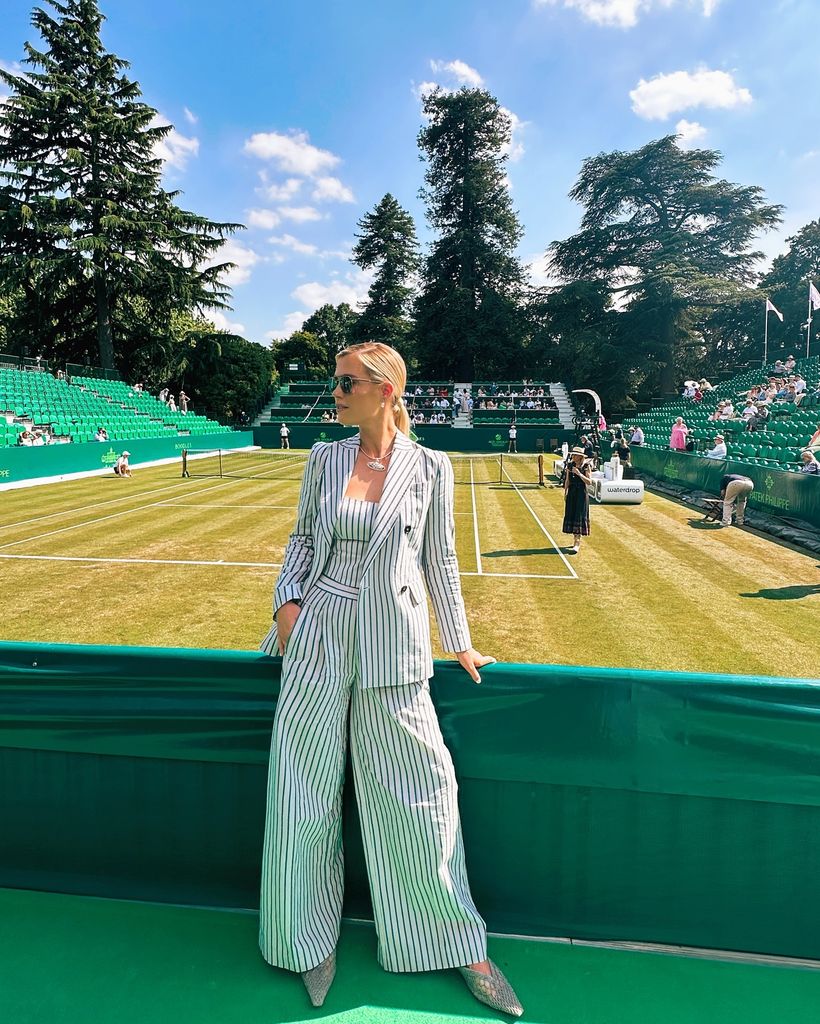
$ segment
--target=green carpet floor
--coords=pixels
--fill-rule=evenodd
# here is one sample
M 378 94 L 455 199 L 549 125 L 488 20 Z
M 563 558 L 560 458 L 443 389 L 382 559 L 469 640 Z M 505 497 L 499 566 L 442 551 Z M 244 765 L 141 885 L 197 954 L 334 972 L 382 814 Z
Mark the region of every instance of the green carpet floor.
M 387 974 L 377 965 L 372 927 L 346 923 L 340 944 L 337 976 L 323 1009 L 313 1011 L 298 976 L 266 967 L 257 952 L 255 915 L 81 898 L 53 894 L 0 890 L 0 1019 L 6 1024 L 270 1024 L 314 1020 L 352 1024 L 442 1024 L 455 1021 L 508 1019 L 475 1003 L 455 971 L 403 975 Z M 526 1009 L 524 1020 L 554 1024 L 787 1024 L 815 1020 L 820 998 L 820 971 L 791 967 L 729 963 L 679 956 L 584 947 L 570 944 L 492 938 L 489 952 L 514 984 Z

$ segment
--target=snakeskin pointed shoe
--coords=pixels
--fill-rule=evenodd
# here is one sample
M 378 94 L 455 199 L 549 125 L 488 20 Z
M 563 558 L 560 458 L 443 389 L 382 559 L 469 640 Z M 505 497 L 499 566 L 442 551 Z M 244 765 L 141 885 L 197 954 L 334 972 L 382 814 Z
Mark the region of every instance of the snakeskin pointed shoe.
M 335 949 L 328 957 L 317 966 L 305 972 L 301 972 L 301 976 L 313 1007 L 321 1007 L 335 976 L 336 964 L 336 953 Z
M 506 1013 L 514 1017 L 520 1017 L 524 1011 L 522 1006 L 511 986 L 503 974 L 493 962 L 488 960 L 491 972 L 489 976 L 464 965 L 458 968 L 465 980 L 470 991 L 476 999 L 492 1008 Z

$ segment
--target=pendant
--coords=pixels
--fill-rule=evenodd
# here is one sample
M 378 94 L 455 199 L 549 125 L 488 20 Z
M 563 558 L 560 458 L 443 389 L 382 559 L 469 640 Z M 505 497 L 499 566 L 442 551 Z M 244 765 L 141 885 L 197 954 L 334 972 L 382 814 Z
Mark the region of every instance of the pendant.
M 386 471 L 386 466 L 378 459 L 377 459 L 366 462 L 368 467 L 375 471 L 382 472 Z

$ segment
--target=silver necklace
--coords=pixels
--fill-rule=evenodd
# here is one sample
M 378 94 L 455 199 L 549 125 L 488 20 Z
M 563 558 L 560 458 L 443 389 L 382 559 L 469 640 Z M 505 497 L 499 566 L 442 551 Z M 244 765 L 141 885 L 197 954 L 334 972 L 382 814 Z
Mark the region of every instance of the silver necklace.
M 393 445 L 385 455 L 372 457 L 366 452 L 364 450 L 360 444 L 360 450 L 365 457 L 369 460 L 366 464 L 371 469 L 378 472 L 385 472 L 387 467 L 382 460 L 387 460 L 392 455 L 393 449 Z

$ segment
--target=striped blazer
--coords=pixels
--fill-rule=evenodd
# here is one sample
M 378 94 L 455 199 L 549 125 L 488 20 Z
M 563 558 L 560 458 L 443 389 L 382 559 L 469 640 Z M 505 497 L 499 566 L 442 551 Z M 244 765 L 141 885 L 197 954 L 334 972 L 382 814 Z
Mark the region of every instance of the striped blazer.
M 358 599 L 357 620 L 362 688 L 404 684 L 429 678 L 433 673 L 429 618 L 423 580 L 427 583 L 444 649 L 455 653 L 472 647 L 463 600 L 454 542 L 453 467 L 445 454 L 419 446 L 399 431 L 364 559 Z M 311 448 L 302 483 L 295 529 L 290 537 L 274 593 L 274 624 L 260 647 L 270 655 L 278 652 L 275 613 L 287 600 L 302 600 L 321 575 L 331 551 L 335 524 L 355 463 L 360 441 L 358 434 L 334 443 L 318 443 Z

